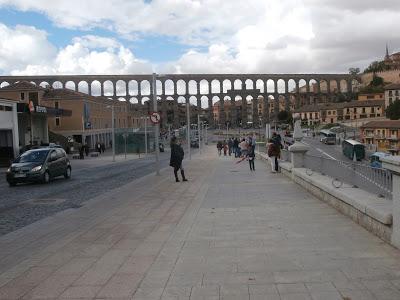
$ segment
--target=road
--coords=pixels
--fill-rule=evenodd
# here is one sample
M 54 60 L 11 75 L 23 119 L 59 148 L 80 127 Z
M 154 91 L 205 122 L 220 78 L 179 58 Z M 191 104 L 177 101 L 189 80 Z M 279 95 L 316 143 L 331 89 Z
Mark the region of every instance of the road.
M 74 168 L 74 164 L 79 164 L 72 159 L 71 162 L 73 168 L 72 179 L 66 180 L 62 177 L 54 180 L 49 184 L 30 184 L 20 185 L 10 188 L 5 180 L 5 176 L 0 179 L 0 200 L 3 208 L 5 205 L 9 208 L 0 210 L 0 235 L 10 232 L 66 209 L 75 208 L 82 206 L 84 202 L 101 194 L 119 187 L 131 181 L 149 174 L 155 171 L 154 156 L 151 155 L 145 158 L 136 159 L 111 163 L 105 165 L 95 166 L 84 168 L 80 167 Z M 170 152 L 160 153 L 160 164 L 161 168 L 169 166 Z M 197 152 L 192 149 L 192 153 Z

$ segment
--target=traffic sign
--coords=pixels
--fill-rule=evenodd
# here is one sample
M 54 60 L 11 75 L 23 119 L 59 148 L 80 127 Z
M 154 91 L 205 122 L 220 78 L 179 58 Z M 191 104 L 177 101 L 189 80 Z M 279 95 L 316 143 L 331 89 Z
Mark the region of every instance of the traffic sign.
M 154 124 L 159 124 L 161 119 L 161 117 L 159 113 L 157 112 L 152 112 L 150 115 L 150 121 Z

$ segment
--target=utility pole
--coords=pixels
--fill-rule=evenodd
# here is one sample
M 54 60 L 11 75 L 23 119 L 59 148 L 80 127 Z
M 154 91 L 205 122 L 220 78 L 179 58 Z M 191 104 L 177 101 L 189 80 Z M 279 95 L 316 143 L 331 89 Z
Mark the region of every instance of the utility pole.
M 155 125 L 155 139 L 156 163 L 156 175 L 158 176 L 160 175 L 160 171 L 159 152 L 159 123 L 153 125 Z M 158 112 L 157 105 L 157 98 L 156 79 L 156 73 L 153 73 L 152 76 L 152 83 L 153 103 L 153 110 L 154 112 Z

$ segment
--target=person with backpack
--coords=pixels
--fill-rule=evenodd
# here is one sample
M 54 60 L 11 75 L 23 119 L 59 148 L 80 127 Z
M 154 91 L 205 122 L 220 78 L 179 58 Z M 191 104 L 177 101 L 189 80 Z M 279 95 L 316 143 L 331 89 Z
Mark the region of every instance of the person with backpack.
M 182 162 L 184 157 L 184 153 L 183 149 L 181 145 L 177 143 L 177 139 L 175 136 L 171 138 L 171 149 L 170 166 L 174 168 L 174 177 L 175 175 L 176 182 L 180 182 L 177 172 L 180 170 L 182 178 L 182 181 L 188 181 L 185 176 L 184 170 L 182 166 Z

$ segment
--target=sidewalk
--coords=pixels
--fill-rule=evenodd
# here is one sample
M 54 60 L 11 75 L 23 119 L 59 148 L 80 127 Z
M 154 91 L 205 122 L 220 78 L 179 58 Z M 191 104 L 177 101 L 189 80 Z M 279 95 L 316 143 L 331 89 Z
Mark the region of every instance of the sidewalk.
M 81 208 L 67 211 L 33 224 L 13 233 L 0 237 L 0 299 L 221 299 L 345 299 L 400 299 L 400 253 L 324 203 L 316 199 L 283 175 L 270 173 L 263 162 L 256 160 L 256 172 L 250 173 L 247 162 L 236 164 L 233 158 L 217 157 L 214 147 L 210 146 L 200 159 L 196 154 L 191 162 L 185 162 L 186 171 L 190 181 L 186 183 L 174 183 L 170 168 L 162 171 L 160 177 L 150 175 L 88 202 Z

